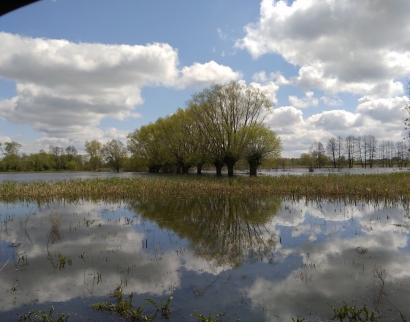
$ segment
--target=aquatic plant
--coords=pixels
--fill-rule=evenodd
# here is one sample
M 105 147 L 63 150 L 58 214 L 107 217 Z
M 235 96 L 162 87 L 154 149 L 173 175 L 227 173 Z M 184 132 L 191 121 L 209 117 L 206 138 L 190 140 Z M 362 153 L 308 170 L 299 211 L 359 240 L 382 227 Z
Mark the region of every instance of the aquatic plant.
M 210 313 L 208 317 L 204 316 L 205 315 L 193 313 L 192 316 L 198 317 L 199 321 L 206 322 L 215 322 L 222 321 L 219 319 L 218 321 L 218 318 L 225 316 L 226 313 L 225 312 L 217 314 L 214 318 L 212 315 L 212 313 Z
M 70 314 L 63 314 L 57 313 L 57 317 L 55 317 L 53 313 L 54 311 L 54 307 L 52 306 L 48 314 L 44 311 L 38 311 L 38 312 L 33 310 L 28 313 L 22 315 L 18 314 L 17 314 L 21 322 L 22 321 L 32 321 L 51 322 L 64 322 L 68 321 Z
M 144 309 L 142 305 L 141 305 L 134 309 L 132 302 L 133 298 L 133 293 L 130 294 L 128 300 L 124 299 L 122 289 L 119 284 L 114 290 L 111 298 L 115 299 L 115 301 L 110 301 L 92 304 L 92 308 L 101 312 L 108 311 L 111 313 L 115 314 L 122 318 L 126 321 L 153 321 L 157 315 L 160 310 L 156 302 L 149 298 L 144 300 L 150 303 L 156 308 L 156 312 L 151 316 L 144 315 Z M 161 301 L 161 315 L 167 319 L 172 310 L 169 307 L 172 297 L 172 295 L 163 305 Z
M 184 177 L 134 178 L 117 178 L 74 180 L 51 182 L 38 181 L 34 182 L 19 182 L 5 181 L 0 184 L 0 200 L 12 202 L 20 200 L 34 200 L 39 202 L 52 201 L 60 199 L 71 201 L 83 199 L 94 200 L 117 200 L 175 195 L 181 196 L 204 195 L 272 195 L 289 197 L 297 199 L 302 198 L 312 199 L 323 198 L 348 198 L 356 200 L 379 200 L 410 201 L 410 173 L 401 173 L 361 175 L 352 174 L 340 175 L 335 174 L 323 175 L 305 175 L 299 176 L 285 175 L 277 177 L 269 176 L 252 178 L 239 176 L 232 178 L 220 178 L 205 176 L 199 178 L 191 176 Z
M 354 306 L 353 307 L 348 305 L 344 301 L 344 305 L 339 308 L 335 308 L 332 304 L 328 304 L 332 309 L 334 313 L 334 317 L 329 320 L 335 320 L 351 322 L 352 321 L 358 321 L 375 322 L 380 320 L 383 316 L 378 313 L 377 309 L 369 311 L 365 305 L 361 308 Z

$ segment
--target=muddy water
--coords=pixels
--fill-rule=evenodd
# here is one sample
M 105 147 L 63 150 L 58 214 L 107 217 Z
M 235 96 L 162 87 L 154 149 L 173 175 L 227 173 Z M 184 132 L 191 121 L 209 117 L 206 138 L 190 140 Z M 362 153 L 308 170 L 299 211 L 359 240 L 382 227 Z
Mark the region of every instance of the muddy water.
M 176 321 L 198 321 L 191 313 L 207 315 L 227 312 L 222 321 L 289 321 L 298 316 L 317 322 L 334 316 L 328 303 L 338 307 L 345 301 L 348 305 L 366 306 L 370 309 L 377 308 L 386 321 L 400 320 L 400 313 L 410 319 L 409 291 L 410 287 L 410 247 L 409 243 L 410 219 L 407 207 L 402 205 L 335 202 L 331 201 L 312 202 L 284 200 L 276 198 L 234 198 L 228 196 L 215 198 L 175 198 L 136 200 L 118 203 L 62 202 L 43 204 L 30 203 L 0 204 L 0 321 L 18 321 L 18 314 L 42 310 L 49 311 L 52 305 L 57 313 L 70 313 L 70 321 L 116 321 L 121 319 L 91 310 L 91 303 L 107 301 L 117 285 L 121 285 L 124 294 L 134 293 L 134 306 L 143 305 L 147 314 L 155 313 L 155 308 L 143 299 L 149 298 L 158 303 L 166 301 L 172 294 L 170 319 Z M 156 321 L 165 320 L 158 314 Z

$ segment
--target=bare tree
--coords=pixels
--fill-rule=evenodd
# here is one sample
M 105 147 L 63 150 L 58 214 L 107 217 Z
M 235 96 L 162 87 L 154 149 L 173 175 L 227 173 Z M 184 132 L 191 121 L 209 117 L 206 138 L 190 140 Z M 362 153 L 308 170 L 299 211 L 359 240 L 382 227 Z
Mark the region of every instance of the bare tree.
M 353 168 L 354 167 L 354 163 L 355 145 L 355 141 L 356 143 L 354 136 L 350 135 L 345 139 L 345 151 L 347 155 L 348 164 L 349 168 Z
M 335 137 L 331 137 L 333 138 L 330 138 L 327 144 L 326 148 L 328 155 L 331 160 L 333 164 L 333 167 L 336 168 L 337 166 L 336 156 L 337 144 L 337 140 Z

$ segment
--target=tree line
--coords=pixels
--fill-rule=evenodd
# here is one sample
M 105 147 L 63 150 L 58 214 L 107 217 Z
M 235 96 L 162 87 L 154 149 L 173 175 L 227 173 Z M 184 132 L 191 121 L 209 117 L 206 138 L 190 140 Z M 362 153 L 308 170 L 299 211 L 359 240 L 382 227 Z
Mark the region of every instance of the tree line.
M 282 147 L 279 137 L 265 125 L 264 119 L 271 112 L 273 104 L 265 92 L 250 85 L 243 85 L 237 82 L 232 82 L 225 85 L 213 85 L 194 95 L 186 103 L 186 109 L 180 108 L 173 114 L 164 118 L 160 118 L 155 122 L 141 127 L 128 135 L 128 148 L 137 164 L 148 168 L 149 172 L 170 171 L 178 173 L 187 173 L 191 167 L 195 167 L 199 175 L 204 165 L 212 165 L 216 170 L 216 174 L 220 175 L 225 165 L 229 176 L 233 175 L 234 167 L 238 161 L 243 160 L 248 164 L 250 175 L 256 176 L 258 167 L 265 161 L 279 157 Z
M 110 167 L 117 171 L 126 164 L 128 151 L 123 143 L 118 140 L 112 140 L 104 144 L 96 140 L 89 142 L 85 141 L 85 149 L 88 155 L 79 155 L 75 146 L 69 146 L 65 148 L 51 145 L 49 145 L 48 153 L 43 149 L 38 152 L 28 155 L 24 153 L 18 154 L 22 145 L 17 142 L 8 142 L 0 143 L 0 154 L 2 157 L 0 160 L 0 171 L 4 172 L 9 171 L 35 171 L 68 170 L 72 171 L 77 170 L 98 170 L 103 167 Z
M 263 163 L 277 159 L 280 155 L 282 148 L 280 139 L 264 122 L 265 117 L 272 111 L 273 105 L 266 92 L 252 86 L 234 82 L 223 85 L 217 84 L 193 95 L 186 103 L 185 109 L 181 108 L 171 115 L 139 128 L 127 136 L 127 147 L 120 140 L 110 140 L 105 145 L 96 140 L 84 142 L 87 155 L 78 155 L 76 148 L 72 145 L 65 148 L 50 145 L 48 153 L 42 149 L 39 153 L 19 155 L 20 144 L 16 142 L 5 142 L 0 148 L 3 157 L 0 161 L 0 171 L 85 170 L 97 170 L 103 167 L 110 167 L 118 172 L 125 167 L 129 169 L 146 169 L 150 172 L 165 172 L 186 173 L 195 166 L 199 175 L 205 165 L 216 168 L 216 174 L 220 175 L 225 165 L 229 176 L 233 175 L 235 165 L 240 161 L 248 165 L 250 175 L 256 176 L 258 167 Z
M 387 140 L 379 142 L 373 135 L 355 136 L 349 135 L 344 139 L 340 136 L 330 138 L 325 146 L 322 142 L 318 141 L 314 142 L 310 147 L 308 152 L 302 154 L 300 158 L 302 164 L 307 166 L 312 169 L 315 168 L 320 168 L 327 165 L 337 168 L 347 167 L 350 168 L 357 166 L 364 168 L 373 167 L 377 164 L 380 167 L 393 167 L 395 164 L 400 167 L 406 167 L 410 157 L 409 147 L 405 141 L 393 141 Z

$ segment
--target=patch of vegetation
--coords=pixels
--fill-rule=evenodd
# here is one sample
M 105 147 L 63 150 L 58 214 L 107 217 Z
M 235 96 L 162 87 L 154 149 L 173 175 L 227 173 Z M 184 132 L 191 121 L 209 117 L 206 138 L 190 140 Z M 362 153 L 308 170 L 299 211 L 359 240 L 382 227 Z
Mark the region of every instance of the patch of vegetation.
M 57 315 L 55 318 L 54 314 L 54 307 L 52 306 L 48 314 L 44 311 L 38 311 L 38 312 L 33 310 L 27 313 L 22 315 L 18 314 L 20 321 L 32 321 L 51 322 L 64 322 L 68 321 L 70 314 L 64 314 L 56 313 Z
M 172 299 L 172 295 L 163 305 L 162 301 L 159 307 L 156 302 L 151 299 L 145 299 L 145 301 L 149 302 L 156 308 L 156 312 L 152 316 L 144 315 L 144 309 L 141 305 L 136 308 L 135 309 L 132 303 L 133 297 L 133 293 L 129 294 L 129 299 L 124 299 L 122 289 L 119 285 L 114 289 L 112 296 L 111 295 L 112 300 L 106 302 L 96 303 L 92 305 L 92 308 L 102 312 L 107 311 L 113 314 L 117 315 L 123 319 L 128 322 L 141 321 L 153 321 L 159 312 L 163 317 L 168 319 L 169 315 L 172 311 L 169 306 Z
M 30 200 L 44 202 L 64 199 L 74 201 L 82 199 L 95 200 L 121 200 L 152 197 L 175 196 L 206 195 L 210 196 L 217 195 L 272 195 L 295 198 L 315 199 L 320 198 L 348 198 L 352 200 L 410 202 L 410 173 L 401 173 L 361 175 L 352 174 L 340 175 L 336 174 L 295 176 L 285 175 L 276 177 L 270 176 L 252 178 L 239 176 L 232 178 L 199 177 L 195 176 L 167 178 L 117 178 L 74 180 L 51 182 L 19 182 L 5 181 L 0 184 L 0 200 L 11 202 L 22 200 Z
M 330 304 L 328 304 L 332 309 L 334 313 L 334 317 L 330 320 L 348 321 L 346 322 L 354 321 L 358 321 L 375 322 L 380 320 L 383 316 L 378 313 L 377 309 L 369 311 L 365 305 L 361 308 L 354 306 L 348 306 L 345 301 L 344 304 L 340 308 L 336 308 Z
M 222 320 L 217 318 L 219 318 L 225 316 L 226 313 L 225 312 L 217 314 L 214 318 L 212 315 L 212 313 L 207 317 L 201 314 L 197 314 L 195 313 L 191 315 L 194 316 L 198 318 L 200 320 L 198 321 L 207 322 L 217 322 Z

